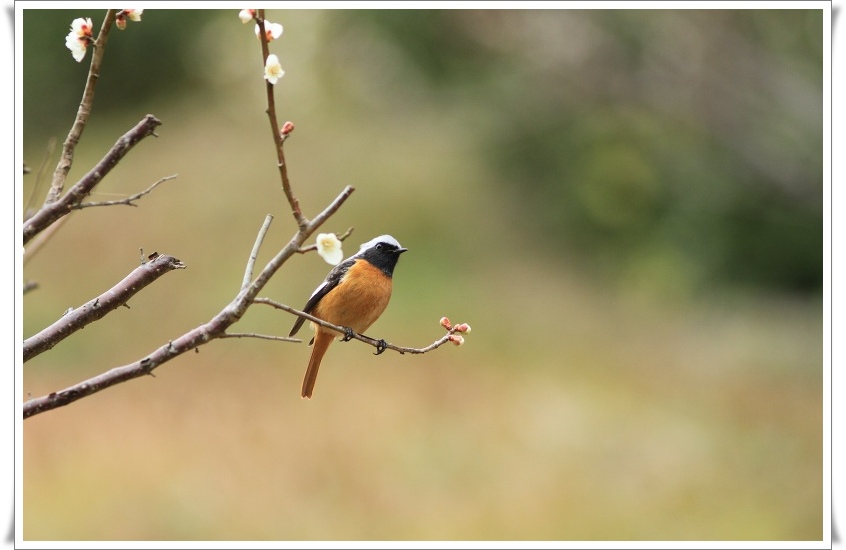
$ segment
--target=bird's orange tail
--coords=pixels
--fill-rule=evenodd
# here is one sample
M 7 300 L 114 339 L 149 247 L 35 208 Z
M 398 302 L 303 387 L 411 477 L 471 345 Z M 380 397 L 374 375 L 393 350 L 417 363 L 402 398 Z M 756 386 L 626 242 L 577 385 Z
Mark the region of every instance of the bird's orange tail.
M 304 379 L 301 394 L 303 398 L 311 398 L 316 379 L 321 361 L 329 346 L 335 337 L 333 333 L 317 330 L 315 337 L 312 352 Z

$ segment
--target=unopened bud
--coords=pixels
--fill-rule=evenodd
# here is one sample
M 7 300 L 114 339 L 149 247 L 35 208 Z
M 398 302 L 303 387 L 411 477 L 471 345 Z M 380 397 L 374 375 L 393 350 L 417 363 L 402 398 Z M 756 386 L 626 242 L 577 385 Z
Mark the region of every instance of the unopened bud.
M 453 334 L 449 336 L 449 342 L 450 340 L 453 344 L 457 346 L 461 346 L 464 342 L 464 338 L 460 335 L 456 334 Z
M 255 9 L 244 9 L 239 12 L 239 17 L 241 21 L 245 24 L 251 21 L 255 16 Z
M 288 121 L 286 121 L 280 130 L 281 135 L 286 136 L 287 136 L 294 131 L 295 127 L 295 126 L 292 122 Z
M 452 326 L 448 318 L 443 316 L 440 320 L 440 325 L 446 329 L 449 330 L 453 327 Z
M 456 332 L 468 333 L 471 331 L 471 327 L 466 323 L 461 323 L 455 327 Z

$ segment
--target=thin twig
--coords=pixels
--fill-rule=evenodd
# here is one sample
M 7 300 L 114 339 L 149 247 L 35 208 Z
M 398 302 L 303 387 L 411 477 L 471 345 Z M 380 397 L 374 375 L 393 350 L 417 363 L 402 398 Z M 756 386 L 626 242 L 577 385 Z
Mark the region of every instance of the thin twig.
M 308 224 L 308 220 L 302 213 L 298 200 L 295 196 L 289 181 L 283 146 L 284 139 L 281 134 L 276 111 L 274 92 L 274 85 L 267 81 L 266 85 L 267 105 L 268 103 L 267 113 L 277 154 L 277 165 L 279 169 L 283 191 L 291 207 L 293 215 L 298 227 L 302 229 Z M 266 64 L 269 53 L 269 49 L 265 29 L 265 12 L 262 8 L 257 13 L 257 23 L 259 27 L 259 37 L 261 42 L 262 56 L 262 67 Z
M 183 269 L 187 267 L 179 260 L 169 255 L 159 255 L 152 260 L 136 268 L 119 283 L 106 292 L 64 315 L 54 323 L 37 334 L 26 339 L 23 344 L 23 361 L 25 362 L 50 349 L 69 336 L 124 304 L 134 295 L 166 273 L 176 269 Z
M 377 339 L 372 338 L 359 333 L 351 332 L 352 338 L 371 345 L 378 349 L 391 349 L 402 354 L 422 354 L 433 350 L 448 342 L 450 335 L 454 334 L 456 328 L 451 328 L 443 337 L 428 346 L 421 348 L 416 348 L 399 346 Z M 267 298 L 258 297 L 254 301 L 254 303 L 268 305 L 304 318 L 325 327 L 338 332 L 343 335 L 347 335 L 347 328 L 327 322 L 312 315 Z
M 297 252 L 301 254 L 317 250 L 317 244 L 312 244 L 298 249 Z M 336 234 L 339 240 L 343 242 L 346 238 L 350 236 L 354 228 L 350 227 L 346 232 L 339 236 Z
M 81 203 L 72 207 L 75 209 L 82 209 L 88 207 L 108 206 L 119 205 L 126 205 L 136 207 L 138 206 L 132 202 L 148 194 L 160 184 L 166 181 L 176 178 L 178 175 L 176 174 L 164 177 L 160 179 L 143 191 L 122 199 L 110 201 L 92 202 Z
M 148 114 L 133 128 L 119 139 L 101 161 L 84 176 L 60 198 L 44 206 L 23 224 L 23 245 L 57 220 L 68 213 L 86 197 L 91 191 L 139 141 L 151 135 L 155 135 L 153 130 L 162 123 L 154 116 Z
M 257 260 L 258 253 L 264 238 L 273 219 L 272 215 L 268 213 L 257 236 L 246 267 L 244 276 L 241 287 L 241 290 L 245 289 L 249 284 L 252 278 L 255 261 Z
M 22 294 L 24 295 L 31 291 L 37 289 L 39 285 L 38 282 L 34 281 L 28 281 L 23 284 Z
M 71 216 L 68 214 L 59 219 L 48 227 L 44 231 L 37 235 L 25 249 L 25 253 L 23 259 L 23 265 L 26 266 L 29 261 L 31 261 L 34 256 L 63 225 Z
M 254 338 L 288 342 L 301 343 L 303 340 L 296 338 L 254 333 L 224 333 L 218 338 Z
M 26 202 L 23 215 L 23 221 L 25 221 L 32 215 L 34 207 L 35 199 L 40 193 L 41 186 L 46 176 L 47 164 L 50 160 L 54 152 L 56 143 L 56 139 L 52 137 L 48 139 L 45 155 L 35 176 L 35 182 L 31 192 Z
M 50 190 L 45 200 L 42 210 L 49 205 L 57 201 L 62 192 L 67 175 L 72 165 L 75 149 L 86 126 L 93 102 L 96 84 L 99 78 L 101 64 L 103 59 L 110 30 L 116 15 L 116 10 L 108 10 L 97 38 L 94 44 L 91 62 L 85 87 L 74 123 L 63 145 L 62 155 L 53 176 Z

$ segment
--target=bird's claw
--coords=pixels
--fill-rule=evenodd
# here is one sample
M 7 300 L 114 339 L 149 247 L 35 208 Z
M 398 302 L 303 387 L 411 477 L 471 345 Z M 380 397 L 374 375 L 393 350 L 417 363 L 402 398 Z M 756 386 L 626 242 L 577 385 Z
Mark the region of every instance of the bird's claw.
M 351 327 L 343 327 L 345 336 L 343 337 L 342 342 L 346 342 L 351 340 L 354 336 L 354 332 Z
M 382 339 L 377 342 L 376 347 L 376 351 L 373 355 L 378 355 L 384 352 L 387 348 L 387 342 L 383 339 Z

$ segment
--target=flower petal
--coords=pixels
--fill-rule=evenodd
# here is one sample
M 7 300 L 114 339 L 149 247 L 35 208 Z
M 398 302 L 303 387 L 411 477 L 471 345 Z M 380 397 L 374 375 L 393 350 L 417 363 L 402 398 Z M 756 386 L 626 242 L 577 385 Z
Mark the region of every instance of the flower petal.
M 278 57 L 274 54 L 269 54 L 266 60 L 264 72 L 264 78 L 274 85 L 277 83 L 278 79 L 282 77 L 285 73 L 280 64 Z
M 342 244 L 335 234 L 331 233 L 321 233 L 316 237 L 317 247 L 317 252 L 325 261 L 331 265 L 337 265 L 343 259 Z

